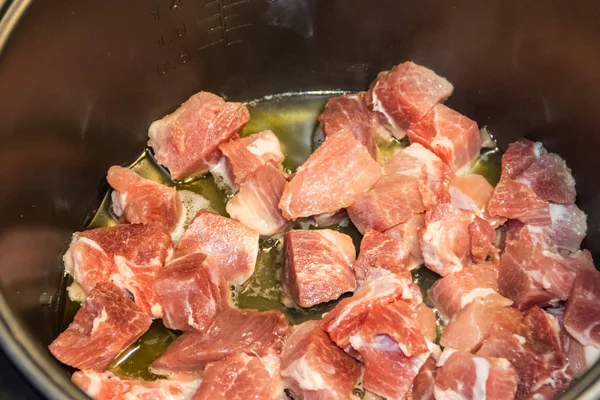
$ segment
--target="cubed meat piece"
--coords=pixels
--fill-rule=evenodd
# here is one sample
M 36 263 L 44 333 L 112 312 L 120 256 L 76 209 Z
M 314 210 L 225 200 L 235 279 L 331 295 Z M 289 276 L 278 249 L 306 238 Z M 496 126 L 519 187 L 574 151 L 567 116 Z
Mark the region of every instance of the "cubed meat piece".
M 407 221 L 414 215 L 421 213 L 425 210 L 419 188 L 419 181 L 414 177 L 396 174 L 384 176 L 367 192 L 359 196 L 351 206 L 347 208 L 348 214 L 359 231 L 364 234 L 367 228 L 371 228 L 381 232 Z
M 473 160 L 479 155 L 481 147 L 481 136 L 476 122 L 442 104 L 437 104 L 421 119 L 410 127 L 407 133 L 411 143 L 419 143 L 432 151 L 454 171 L 470 166 Z
M 286 183 L 286 179 L 281 170 L 269 164 L 259 168 L 247 177 L 245 181 L 241 185 L 239 190 L 226 205 L 226 210 L 230 217 L 241 222 L 261 235 L 268 236 L 278 233 L 284 230 L 288 222 L 282 215 L 281 211 L 278 206 L 280 200 Z
M 444 360 L 437 372 L 434 392 L 435 400 L 469 399 L 467 400 L 513 400 L 517 391 L 517 385 L 519 377 L 515 369 L 508 360 L 501 358 L 475 356 L 469 353 L 446 350 L 442 355 L 440 361 Z
M 156 225 L 124 224 L 111 227 L 90 230 L 74 234 L 69 249 L 64 256 L 65 272 L 69 273 L 87 295 L 100 282 L 112 282 L 120 288 L 126 290 L 132 294 L 138 307 L 154 318 L 160 318 L 162 314 L 162 309 L 153 290 L 152 285 L 157 274 L 161 269 L 173 246 L 169 233 Z
M 511 307 L 501 307 L 493 305 L 487 305 L 485 301 L 475 300 L 467 305 L 452 318 L 441 337 L 439 344 L 445 348 L 449 347 L 457 350 L 470 352 L 478 349 L 493 329 L 507 331 L 513 333 L 519 332 L 523 325 L 523 317 L 520 311 Z
M 510 144 L 502 159 L 502 177 L 513 179 L 529 187 L 543 200 L 566 205 L 573 204 L 576 196 L 575 183 L 570 170 L 563 159 L 555 153 L 548 153 L 540 142 L 532 142 L 526 139 L 520 139 Z
M 169 379 L 159 379 L 152 381 L 147 381 L 122 377 L 109 372 L 77 371 L 72 376 L 72 381 L 93 400 L 124 400 L 137 399 L 160 400 L 170 400 L 174 398 L 185 400 L 191 399 L 203 380 L 200 376 L 191 374 L 184 374 L 173 376 Z
M 143 178 L 130 169 L 118 166 L 112 166 L 108 171 L 107 178 L 108 182 L 114 190 L 111 195 L 112 201 L 112 209 L 116 216 L 120 218 L 125 222 L 137 224 L 147 224 L 154 223 L 159 225 L 167 231 L 173 231 L 177 226 L 182 214 L 182 204 L 176 189 Z
M 177 338 L 151 366 L 153 373 L 169 375 L 173 373 L 202 371 L 208 363 L 220 360 L 228 356 L 243 353 L 259 357 L 267 356 L 272 351 L 279 355 L 289 334 L 288 322 L 282 313 L 274 310 L 262 312 L 254 310 L 240 310 L 231 308 L 219 314 L 209 329 L 205 333 L 193 332 L 187 332 Z
M 240 284 L 246 281 L 254 272 L 256 260 L 258 255 L 258 246 L 259 234 L 241 223 L 232 219 L 220 216 L 201 209 L 192 221 L 182 236 L 175 250 L 173 259 L 192 253 L 200 253 L 206 255 L 209 262 L 219 268 L 227 281 L 236 284 Z
M 498 266 L 491 264 L 476 264 L 468 266 L 457 272 L 449 275 L 435 282 L 428 292 L 429 297 L 445 320 L 449 320 L 468 304 L 476 299 L 480 299 L 487 304 L 504 307 L 512 305 L 512 301 L 500 295 L 498 285 Z
M 310 307 L 317 304 L 337 299 L 343 293 L 355 291 L 356 283 L 352 267 L 356 259 L 356 251 L 350 236 L 326 228 L 321 230 L 290 230 L 285 235 L 285 262 L 283 274 L 283 282 L 284 290 L 296 305 L 303 307 Z
M 102 282 L 95 286 L 67 329 L 58 336 L 49 347 L 50 352 L 61 362 L 78 369 L 103 372 L 117 355 L 124 349 L 131 344 L 150 327 L 151 319 L 139 309 L 131 299 L 125 295 L 123 291 L 110 282 Z
M 222 143 L 238 136 L 240 131 L 249 119 L 249 113 L 245 105 L 240 103 L 226 102 L 218 96 L 207 92 L 199 92 L 191 97 L 175 111 L 159 120 L 153 122 L 149 128 L 149 137 L 148 146 L 153 148 L 156 160 L 162 165 L 169 169 L 172 179 L 181 180 L 203 173 L 216 164 L 221 156 L 221 152 L 218 147 Z
M 471 263 L 471 253 L 469 227 L 475 215 L 471 212 L 459 209 L 449 204 L 440 204 L 431 208 L 426 212 L 425 221 L 426 225 L 419 240 L 425 264 L 430 269 L 443 276 L 459 271 Z
M 564 319 L 565 329 L 581 344 L 585 346 L 592 345 L 600 349 L 600 310 L 597 305 L 600 304 L 600 273 L 594 269 L 588 269 L 590 270 L 580 271 L 574 283 L 572 293 L 568 300 Z
M 510 179 L 501 178 L 490 199 L 487 207 L 489 215 L 493 217 L 502 217 L 512 219 L 516 219 L 526 224 L 541 225 L 547 225 L 551 223 L 550 211 L 548 202 L 541 199 L 531 189 L 525 185 Z
M 396 138 L 400 139 L 404 137 L 406 131 L 410 126 L 423 118 L 427 112 L 437 104 L 447 99 L 452 94 L 454 87 L 444 78 L 439 76 L 433 71 L 423 66 L 418 65 L 412 62 L 404 62 L 386 72 L 380 73 L 369 92 L 369 100 L 373 110 L 379 112 L 384 116 L 388 126 Z
M 449 192 L 451 197 L 451 201 L 454 207 L 474 212 L 479 217 L 486 221 L 495 229 L 504 223 L 507 219 L 500 217 L 491 217 L 487 211 L 487 205 L 494 189 L 483 176 L 475 174 L 468 174 L 454 177 L 450 182 Z
M 406 270 L 412 270 L 421 266 L 424 262 L 420 243 L 420 239 L 422 232 L 425 228 L 425 213 L 421 214 L 415 215 L 406 222 L 385 231 L 386 234 L 392 237 L 402 241 L 403 244 L 409 248 L 410 254 L 405 264 Z
M 286 185 L 279 206 L 285 218 L 289 220 L 334 212 L 351 205 L 357 197 L 366 192 L 381 178 L 381 169 L 379 165 L 370 155 L 365 146 L 355 139 L 349 131 L 343 131 L 335 135 L 327 137 L 324 143 L 313 153 L 303 165 L 299 167 L 290 181 Z
M 479 217 L 475 216 L 468 229 L 470 240 L 470 250 L 472 261 L 476 263 L 482 263 L 489 262 L 498 263 L 500 250 L 495 244 L 496 240 L 496 232 L 490 224 L 489 222 Z
M 549 209 L 551 220 L 551 224 L 543 227 L 547 240 L 557 246 L 558 251 L 576 252 L 579 249 L 587 231 L 587 215 L 574 204 L 566 206 L 559 204 L 550 204 Z
M 358 381 L 361 374 L 360 364 L 333 343 L 326 333 L 321 329 L 317 321 L 308 321 L 294 328 L 292 333 L 283 350 L 281 366 L 281 375 L 284 380 L 286 387 L 292 391 L 294 395 L 305 400 L 320 400 L 349 398 L 351 391 Z
M 413 176 L 419 180 L 419 189 L 421 193 L 424 206 L 427 210 L 434 205 L 444 203 L 450 202 L 449 185 L 454 175 L 450 168 L 436 155 L 418 143 L 413 143 L 392 157 L 383 168 L 384 175 L 398 174 L 402 175 Z
M 163 308 L 163 322 L 166 327 L 182 331 L 189 331 L 193 330 L 203 332 L 208 328 L 218 314 L 228 307 L 231 296 L 229 288 L 219 268 L 215 268 L 208 262 L 203 254 L 193 253 L 177 259 L 167 264 L 158 274 L 154 283 L 154 289 L 159 301 Z
M 437 368 L 435 359 L 430 356 L 420 370 L 413 382 L 412 395 L 412 400 L 435 400 L 434 393 L 435 380 L 437 375 Z
M 209 363 L 204 370 L 202 384 L 191 400 L 207 400 L 222 399 L 241 400 L 252 399 L 269 400 L 282 399 L 283 390 L 279 376 L 279 358 L 275 355 L 269 355 L 263 358 L 259 358 L 251 355 L 240 353 L 225 358 L 221 360 Z
M 514 301 L 519 308 L 526 308 L 534 304 L 546 305 L 567 299 L 570 295 L 577 272 L 586 269 L 595 270 L 590 253 L 586 250 L 570 254 L 559 253 L 556 247 L 548 241 L 543 228 L 527 225 L 513 229 L 506 240 L 506 247 L 500 261 L 499 282 L 500 293 Z M 525 274 L 529 278 L 522 278 Z M 544 292 L 548 293 L 544 297 Z
M 245 181 L 249 176 L 265 165 L 270 164 L 279 169 L 285 157 L 282 151 L 280 143 L 276 135 L 272 131 L 266 130 L 241 138 L 239 138 L 222 144 L 218 147 L 226 158 L 228 169 L 232 175 L 235 184 L 239 185 Z
M 325 136 L 331 136 L 346 130 L 350 131 L 358 141 L 359 141 L 366 147 L 373 158 L 377 159 L 377 140 L 389 140 L 391 137 L 390 133 L 380 120 L 384 116 L 371 110 L 366 103 L 367 92 L 362 92 L 355 94 L 350 94 L 333 97 L 329 99 L 322 114 L 319 117 L 319 121 L 324 132 Z
M 369 310 L 377 304 L 385 304 L 393 302 L 398 299 L 404 299 L 416 305 L 422 302 L 420 290 L 413 282 L 409 273 L 395 274 L 389 271 L 379 268 L 369 270 L 366 277 L 353 296 L 342 300 L 322 319 L 322 328 L 329 333 L 330 338 L 339 346 L 348 350 L 350 342 L 350 337 L 356 333 L 364 321 Z
M 363 282 L 369 270 L 377 268 L 381 268 L 399 274 L 407 270 L 407 265 L 410 254 L 410 244 L 404 242 L 400 239 L 395 238 L 390 235 L 368 228 L 364 236 L 361 241 L 359 255 L 357 260 L 353 267 L 356 278 L 359 283 Z

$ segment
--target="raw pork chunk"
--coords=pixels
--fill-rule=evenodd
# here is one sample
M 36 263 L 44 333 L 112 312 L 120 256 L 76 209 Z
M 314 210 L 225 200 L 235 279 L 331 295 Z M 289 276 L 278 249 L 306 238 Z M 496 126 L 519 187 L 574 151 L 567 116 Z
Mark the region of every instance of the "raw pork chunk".
M 234 183 L 239 185 L 260 168 L 268 164 L 280 168 L 285 157 L 282 151 L 279 140 L 272 131 L 266 130 L 246 137 L 240 138 L 222 144 L 218 147 L 226 158 L 228 169 L 233 176 Z
M 398 174 L 384 176 L 367 192 L 359 196 L 351 206 L 347 208 L 348 214 L 359 231 L 364 234 L 367 228 L 371 228 L 381 232 L 407 221 L 414 215 L 425 211 L 417 178 Z
M 404 299 L 416 305 L 422 302 L 422 298 L 420 290 L 412 281 L 411 275 L 407 272 L 396 274 L 386 270 L 379 268 L 368 271 L 366 278 L 351 298 L 344 299 L 337 304 L 332 311 L 325 315 L 321 323 L 323 328 L 337 345 L 347 350 L 349 349 L 350 337 L 356 333 L 366 318 L 368 311 L 376 305 L 391 303 L 398 299 Z
M 58 336 L 49 347 L 50 352 L 63 363 L 82 370 L 104 371 L 117 355 L 124 349 L 131 344 L 149 328 L 152 319 L 142 312 L 122 291 L 110 282 L 103 282 L 95 286 L 67 329 Z
M 177 259 L 167 264 L 158 274 L 153 286 L 159 301 L 163 308 L 163 323 L 167 328 L 185 331 L 195 330 L 201 332 L 208 328 L 218 313 L 228 306 L 231 297 L 228 285 L 223 277 L 219 268 L 215 268 L 206 260 L 206 256 L 198 253 L 193 253 Z
M 480 263 L 492 262 L 497 264 L 499 257 L 500 249 L 495 246 L 496 238 L 496 233 L 492 226 L 485 220 L 476 216 L 469 226 L 470 247 L 471 257 L 473 262 Z
M 429 297 L 444 318 L 449 320 L 468 304 L 477 299 L 482 299 L 487 305 L 508 306 L 512 305 L 512 301 L 500 295 L 498 285 L 498 266 L 490 264 L 476 264 L 465 267 L 460 271 L 449 275 L 435 282 L 428 292 Z
M 377 139 L 387 140 L 391 138 L 390 132 L 382 124 L 380 118 L 386 118 L 377 112 L 370 110 L 365 100 L 367 95 L 366 91 L 355 94 L 349 94 L 330 98 L 327 103 L 323 112 L 319 117 L 319 121 L 324 132 L 325 136 L 331 136 L 346 130 L 350 131 L 356 139 L 366 146 L 373 158 L 377 159 Z
M 358 196 L 368 191 L 381 177 L 381 169 L 379 165 L 370 155 L 366 148 L 351 135 L 350 131 L 343 131 L 338 134 L 327 137 L 325 141 L 296 172 L 290 181 L 286 185 L 279 206 L 287 220 L 294 220 L 298 218 L 335 212 L 352 204 Z
M 495 229 L 504 223 L 507 219 L 499 217 L 491 217 L 487 211 L 487 205 L 494 189 L 483 176 L 475 174 L 470 174 L 454 177 L 450 182 L 449 192 L 451 197 L 451 201 L 454 206 L 458 208 L 473 212 L 479 217 L 486 221 Z
M 600 309 L 598 306 L 600 303 L 600 272 L 593 269 L 580 272 L 575 281 L 571 295 L 567 303 L 564 322 L 566 330 L 581 344 L 585 346 L 592 345 L 600 349 Z
M 160 374 L 168 374 L 180 372 L 191 372 L 202 371 L 208 363 L 220 360 L 228 356 L 240 353 L 261 357 L 268 355 L 271 351 L 280 352 L 289 334 L 289 327 L 284 315 L 280 312 L 274 310 L 262 312 L 254 310 L 240 310 L 231 308 L 220 313 L 207 331 L 203 333 L 195 332 L 186 332 L 175 340 L 167 349 L 152 365 L 153 372 Z
M 253 173 L 249 175 L 241 186 L 238 192 L 226 205 L 226 210 L 230 217 L 239 221 L 248 227 L 256 231 L 261 235 L 268 236 L 276 234 L 284 230 L 288 222 L 282 215 L 281 211 L 278 206 L 280 200 L 286 183 L 286 179 L 280 169 L 268 164 L 259 168 Z
M 162 317 L 162 309 L 152 288 L 156 275 L 161 269 L 173 246 L 169 233 L 156 225 L 124 224 L 111 227 L 90 230 L 74 234 L 69 249 L 64 256 L 65 271 L 73 276 L 74 280 L 80 285 L 87 295 L 98 283 L 110 281 L 122 289 L 126 290 L 132 294 L 137 305 L 150 316 L 157 318 Z
M 347 235 L 328 229 L 321 230 L 290 230 L 285 235 L 285 263 L 283 273 L 283 282 L 284 290 L 291 298 L 296 305 L 303 307 L 310 307 L 317 304 L 337 299 L 341 294 L 355 291 L 356 283 L 352 267 L 356 259 L 356 251 L 351 238 Z
M 411 126 L 407 133 L 411 143 L 420 143 L 438 156 L 454 171 L 470 166 L 471 162 L 478 156 L 481 148 L 481 136 L 476 122 L 442 104 L 437 104 L 421 119 L 415 124 Z
M 547 305 L 569 298 L 576 274 L 582 270 L 595 270 L 590 253 L 586 250 L 570 254 L 560 253 L 547 236 L 544 229 L 536 226 L 525 225 L 510 230 L 506 242 L 506 247 L 500 261 L 499 278 L 499 285 L 500 293 L 514 301 L 519 308 L 527 308 L 534 304 Z
M 253 274 L 258 253 L 258 247 L 259 233 L 234 220 L 201 210 L 192 221 L 182 236 L 175 250 L 173 259 L 192 253 L 200 253 L 206 255 L 209 262 L 219 268 L 227 281 L 236 284 L 242 284 Z
M 425 264 L 428 268 L 443 276 L 459 271 L 471 262 L 471 254 L 469 228 L 474 216 L 472 212 L 459 209 L 449 204 L 440 204 L 427 211 L 425 218 L 426 226 L 421 235 L 420 244 Z
M 429 357 L 418 373 L 413 382 L 412 395 L 412 400 L 434 400 L 434 388 L 437 371 L 436 361 L 433 357 Z
M 122 377 L 109 372 L 77 371 L 72 375 L 72 381 L 91 398 L 95 400 L 126 400 L 137 399 L 160 400 L 171 400 L 175 398 L 182 400 L 190 400 L 202 382 L 202 378 L 196 375 L 188 374 L 175 375 L 169 379 L 159 379 L 152 381 L 146 381 Z
M 558 204 L 550 204 L 549 208 L 551 220 L 550 225 L 544 226 L 543 229 L 548 241 L 555 245 L 559 251 L 575 252 L 579 249 L 587 231 L 587 215 L 574 204 L 566 206 Z
M 199 92 L 191 97 L 173 113 L 153 122 L 149 128 L 149 137 L 148 146 L 153 148 L 156 160 L 162 165 L 169 169 L 172 179 L 181 180 L 203 173 L 218 162 L 221 155 L 218 145 L 239 135 L 239 132 L 249 119 L 249 112 L 242 103 L 226 102 L 218 96 L 207 92 Z
M 466 399 L 471 400 L 511 400 L 515 398 L 519 377 L 515 369 L 508 360 L 501 358 L 483 357 L 475 356 L 469 353 L 446 350 L 442 355 L 440 359 L 441 368 L 437 371 L 435 382 L 434 393 L 436 400 Z
M 410 253 L 405 264 L 407 270 L 412 270 L 421 266 L 424 262 L 420 244 L 420 239 L 421 233 L 425 228 L 425 213 L 421 214 L 415 215 L 405 223 L 397 225 L 389 230 L 385 231 L 386 234 L 401 241 L 408 248 Z
M 379 232 L 369 228 L 366 231 L 364 236 L 361 241 L 359 255 L 357 260 L 353 267 L 356 278 L 359 283 L 363 282 L 369 270 L 377 268 L 381 268 L 396 273 L 401 274 L 407 270 L 408 260 L 410 256 L 410 244 L 404 242 L 400 239 L 395 238 L 388 234 Z
M 383 168 L 384 175 L 390 175 L 395 174 L 413 176 L 419 180 L 419 189 L 421 193 L 424 206 L 427 210 L 434 205 L 444 203 L 450 202 L 449 185 L 454 175 L 448 166 L 436 155 L 418 143 L 413 143 L 393 156 Z
M 523 317 L 520 311 L 511 307 L 503 307 L 495 305 L 487 305 L 484 300 L 478 299 L 468 304 L 457 314 L 452 319 L 446 328 L 440 339 L 440 345 L 445 348 L 449 347 L 457 350 L 470 352 L 477 349 L 489 335 L 493 329 L 497 330 L 513 332 L 517 333 L 523 324 Z
M 334 344 L 328 336 L 319 326 L 318 321 L 308 321 L 294 328 L 292 333 L 283 350 L 281 366 L 281 374 L 286 386 L 299 398 L 306 400 L 320 400 L 349 398 L 351 391 L 358 381 L 361 374 L 360 364 Z
M 365 364 L 363 384 L 366 389 L 388 399 L 404 399 L 411 389 L 413 382 L 419 371 L 431 353 L 430 345 L 427 340 L 429 335 L 435 331 L 435 317 L 432 310 L 420 303 L 417 311 L 411 303 L 400 300 L 393 303 L 374 306 L 368 313 L 362 325 L 356 333 L 349 338 L 352 348 L 360 353 Z
M 516 219 L 527 224 L 542 225 L 546 225 L 551 223 L 549 203 L 539 198 L 532 189 L 523 184 L 513 180 L 501 178 L 492 195 L 488 203 L 488 211 L 491 217 L 503 217 L 511 219 Z
M 379 112 L 385 117 L 385 121 L 396 138 L 401 139 L 405 136 L 406 130 L 413 124 L 419 121 L 432 108 L 438 103 L 443 101 L 451 95 L 454 89 L 451 83 L 428 68 L 418 65 L 412 62 L 404 62 L 386 72 L 380 73 L 369 92 L 368 100 L 371 104 L 373 110 Z
M 167 231 L 173 231 L 178 224 L 182 214 L 182 204 L 176 189 L 143 178 L 130 169 L 118 166 L 112 166 L 108 171 L 107 180 L 114 190 L 111 195 L 113 212 L 125 222 L 147 224 L 154 223 L 158 224 Z
M 191 400 L 212 400 L 216 399 L 239 400 L 247 400 L 254 399 L 259 400 L 282 399 L 282 389 L 279 377 L 279 361 L 277 356 L 270 355 L 262 359 L 241 353 L 208 364 L 204 371 L 202 384 Z

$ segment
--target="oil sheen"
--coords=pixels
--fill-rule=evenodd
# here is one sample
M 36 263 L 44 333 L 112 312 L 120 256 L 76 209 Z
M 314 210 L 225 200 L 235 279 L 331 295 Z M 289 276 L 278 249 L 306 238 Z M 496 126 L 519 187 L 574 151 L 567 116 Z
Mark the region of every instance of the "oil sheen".
M 241 133 L 242 137 L 264 130 L 272 130 L 278 137 L 286 157 L 283 164 L 288 173 L 294 172 L 323 141 L 323 133 L 318 124 L 318 116 L 322 111 L 328 98 L 342 92 L 315 92 L 272 96 L 248 102 L 250 120 Z M 334 307 L 338 300 L 308 308 L 287 308 L 280 302 L 281 294 L 280 278 L 284 260 L 282 235 L 260 238 L 259 251 L 255 272 L 246 283 L 238 287 L 232 287 L 232 302 L 239 307 L 263 310 L 275 309 L 283 312 L 291 324 L 298 324 L 310 319 L 319 319 Z M 166 329 L 160 320 L 156 320 L 145 334 L 118 356 L 109 369 L 117 373 L 141 379 L 152 380 L 158 377 L 149 371 L 148 367 L 181 332 Z M 205 206 L 215 212 L 227 217 L 225 207 L 228 195 L 210 174 L 184 182 L 176 182 L 171 180 L 166 170 L 156 163 L 150 150 L 145 150 L 131 166 L 134 171 L 148 179 L 202 196 Z M 497 149 L 484 151 L 474 164 L 473 171 L 482 175 L 493 185 L 497 184 L 500 173 L 500 153 Z M 57 305 L 57 334 L 69 325 L 80 305 L 70 301 L 66 295 L 66 288 L 70 283 L 68 276 L 64 281 Z M 97 211 L 86 226 L 86 229 L 112 226 L 119 223 L 110 210 L 110 190 L 104 197 Z M 421 288 L 426 303 L 431 306 L 426 291 L 440 276 L 424 268 L 413 271 L 413 278 Z M 408 144 L 406 140 L 394 141 L 379 143 L 378 159 L 385 160 Z M 350 235 L 358 251 L 361 235 L 347 218 L 337 225 L 328 227 Z M 294 228 L 317 229 L 303 221 L 297 221 Z M 438 334 L 443 329 L 441 322 L 438 327 Z

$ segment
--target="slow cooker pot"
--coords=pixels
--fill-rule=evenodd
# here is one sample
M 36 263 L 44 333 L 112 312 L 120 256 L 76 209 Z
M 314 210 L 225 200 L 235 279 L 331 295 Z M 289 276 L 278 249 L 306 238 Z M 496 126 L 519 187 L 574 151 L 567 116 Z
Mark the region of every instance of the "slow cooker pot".
M 476 0 L 435 1 L 365 0 L 89 0 L 15 1 L 1 1 L 0 44 L 0 254 L 0 344 L 12 361 L 43 394 L 51 399 L 86 398 L 69 380 L 69 371 L 51 357 L 45 348 L 58 333 L 57 292 L 62 275 L 62 255 L 73 231 L 83 228 L 107 187 L 102 184 L 108 166 L 132 162 L 145 146 L 149 122 L 169 112 L 196 91 L 207 90 L 234 100 L 247 100 L 270 94 L 334 89 L 363 90 L 378 72 L 404 60 L 414 60 L 448 78 L 457 88 L 448 105 L 489 127 L 503 147 L 521 135 L 540 142 L 567 160 L 577 181 L 578 204 L 588 215 L 588 235 L 584 245 L 600 261 L 600 123 L 600 6 L 596 1 Z M 595 366 L 563 395 L 564 399 L 600 397 L 600 365 Z

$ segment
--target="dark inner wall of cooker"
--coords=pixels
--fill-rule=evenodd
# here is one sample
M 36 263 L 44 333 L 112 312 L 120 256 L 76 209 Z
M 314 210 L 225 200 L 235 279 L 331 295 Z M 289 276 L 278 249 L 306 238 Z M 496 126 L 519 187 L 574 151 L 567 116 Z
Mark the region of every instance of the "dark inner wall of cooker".
M 212 91 L 240 101 L 274 93 L 326 89 L 364 90 L 378 72 L 404 60 L 414 60 L 448 78 L 457 89 L 447 104 L 490 128 L 503 147 L 521 135 L 541 142 L 565 158 L 576 176 L 580 207 L 589 214 L 587 248 L 600 257 L 600 191 L 598 183 L 600 132 L 596 121 L 600 113 L 600 48 L 599 9 L 594 1 L 491 1 L 237 0 L 114 0 L 108 1 L 56 0 L 33 2 L 7 44 L 0 63 L 0 139 L 0 285 L 5 298 L 35 338 L 45 345 L 55 337 L 53 314 L 39 303 L 55 293 L 62 271 L 61 257 L 74 230 L 80 229 L 106 186 L 99 187 L 110 164 L 129 164 L 145 147 L 147 126 L 199 90 Z

